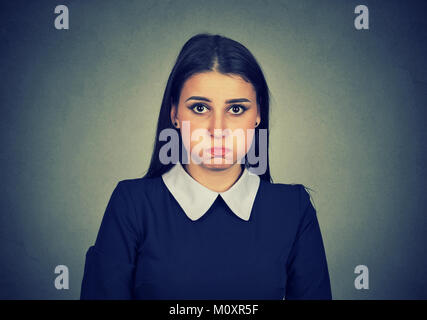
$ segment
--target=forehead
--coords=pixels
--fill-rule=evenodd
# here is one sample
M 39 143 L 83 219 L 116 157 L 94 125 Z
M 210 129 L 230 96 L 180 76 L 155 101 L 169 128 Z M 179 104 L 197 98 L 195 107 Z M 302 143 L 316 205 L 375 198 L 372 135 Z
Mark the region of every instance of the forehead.
M 213 71 L 196 74 L 187 79 L 183 86 L 181 93 L 181 98 L 185 100 L 189 97 L 195 95 L 203 96 L 207 98 L 220 101 L 235 98 L 247 98 L 254 102 L 256 94 L 252 84 L 246 81 L 238 75 L 226 75 Z

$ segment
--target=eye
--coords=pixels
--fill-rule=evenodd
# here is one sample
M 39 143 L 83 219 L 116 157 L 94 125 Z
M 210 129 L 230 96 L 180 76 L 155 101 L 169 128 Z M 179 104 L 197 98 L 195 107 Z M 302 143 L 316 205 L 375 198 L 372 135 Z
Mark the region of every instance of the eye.
M 208 110 L 206 106 L 202 104 L 196 103 L 198 104 L 194 104 L 189 108 L 191 109 L 196 113 L 201 114 L 205 113 L 203 109 Z
M 234 105 L 228 110 L 232 110 L 234 115 L 239 115 L 243 113 L 247 110 L 247 107 L 246 107 L 242 105 Z

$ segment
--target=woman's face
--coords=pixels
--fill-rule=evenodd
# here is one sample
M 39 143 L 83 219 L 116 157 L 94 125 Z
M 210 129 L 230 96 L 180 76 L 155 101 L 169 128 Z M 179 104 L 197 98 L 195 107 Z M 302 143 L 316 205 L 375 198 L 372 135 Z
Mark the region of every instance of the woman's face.
M 182 140 L 187 151 L 191 155 L 189 159 L 192 164 L 196 158 L 199 164 L 208 168 L 226 169 L 232 166 L 245 156 L 249 149 L 253 140 L 255 123 L 259 124 L 261 120 L 258 110 L 256 99 L 256 93 L 252 84 L 245 81 L 238 75 L 225 75 L 215 71 L 210 71 L 203 73 L 196 74 L 186 80 L 182 88 L 178 106 L 172 105 L 171 112 L 172 123 L 177 123 L 176 127 L 180 129 Z

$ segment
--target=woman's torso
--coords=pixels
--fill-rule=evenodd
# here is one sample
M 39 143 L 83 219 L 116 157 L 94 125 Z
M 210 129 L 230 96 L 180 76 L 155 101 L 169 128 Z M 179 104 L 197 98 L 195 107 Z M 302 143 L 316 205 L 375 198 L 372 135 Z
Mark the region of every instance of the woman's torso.
M 245 221 L 237 217 L 219 196 L 211 207 L 200 219 L 193 221 L 188 218 L 160 178 L 127 180 L 135 206 L 140 232 L 140 236 L 135 264 L 134 285 L 133 291 L 135 299 L 284 299 L 287 276 L 286 267 L 288 256 L 295 238 L 299 220 L 298 188 L 294 185 L 274 184 L 261 180 L 249 221 Z

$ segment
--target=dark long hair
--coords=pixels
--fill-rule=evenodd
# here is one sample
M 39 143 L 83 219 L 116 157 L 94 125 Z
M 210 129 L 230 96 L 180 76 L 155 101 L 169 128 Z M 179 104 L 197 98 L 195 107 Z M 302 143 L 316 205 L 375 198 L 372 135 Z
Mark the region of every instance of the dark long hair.
M 176 164 L 172 163 L 166 165 L 161 162 L 159 158 L 159 152 L 163 145 L 168 142 L 159 141 L 159 136 L 163 129 L 176 129 L 180 140 L 180 146 L 182 146 L 182 139 L 179 129 L 175 128 L 171 122 L 170 115 L 172 104 L 178 106 L 181 90 L 186 80 L 194 74 L 210 71 L 215 71 L 225 74 L 240 75 L 245 81 L 249 82 L 254 86 L 261 118 L 260 124 L 255 128 L 254 139 L 255 154 L 259 154 L 259 129 L 267 129 L 267 162 L 265 174 L 259 175 L 261 179 L 271 182 L 268 151 L 269 147 L 269 100 L 270 92 L 262 71 L 255 58 L 246 47 L 236 41 L 220 35 L 214 35 L 207 33 L 202 33 L 191 37 L 184 45 L 179 54 L 169 77 L 164 94 L 157 124 L 156 138 L 149 168 L 144 177 L 151 178 L 161 176 Z M 241 165 L 248 168 L 252 166 L 245 155 L 245 163 Z M 183 155 L 179 147 L 181 163 Z

